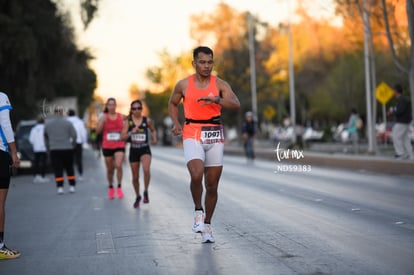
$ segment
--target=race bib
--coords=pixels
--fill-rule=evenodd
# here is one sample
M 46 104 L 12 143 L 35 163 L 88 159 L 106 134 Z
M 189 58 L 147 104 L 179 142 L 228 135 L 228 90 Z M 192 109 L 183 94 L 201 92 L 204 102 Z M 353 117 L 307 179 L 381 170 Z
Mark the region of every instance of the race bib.
M 138 142 L 145 142 L 146 138 L 146 135 L 144 134 L 132 134 L 131 137 L 131 141 Z
M 222 127 L 221 125 L 217 126 L 203 126 L 201 129 L 201 133 L 200 142 L 203 144 L 207 144 L 220 143 L 224 142 Z
M 120 141 L 121 139 L 121 134 L 118 132 L 111 132 L 107 133 L 107 137 L 106 135 L 108 141 Z

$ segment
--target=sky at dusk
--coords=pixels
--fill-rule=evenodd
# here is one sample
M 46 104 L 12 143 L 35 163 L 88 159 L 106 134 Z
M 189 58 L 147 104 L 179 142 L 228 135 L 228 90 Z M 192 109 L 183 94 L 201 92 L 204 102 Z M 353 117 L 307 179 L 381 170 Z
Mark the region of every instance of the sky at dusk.
M 96 59 L 90 64 L 98 76 L 98 87 L 96 92 L 104 98 L 114 96 L 121 102 L 129 102 L 128 89 L 135 82 L 141 89 L 149 86 L 145 77 L 146 68 L 159 65 L 158 53 L 164 49 L 173 54 L 179 54 L 186 51 L 190 51 L 196 46 L 189 35 L 190 15 L 206 13 L 211 13 L 219 3 L 224 2 L 240 12 L 249 11 L 261 19 L 273 25 L 288 18 L 289 12 L 295 9 L 295 0 L 208 0 L 204 1 L 190 0 L 177 0 L 173 1 L 161 0 L 142 1 L 132 0 L 101 0 L 98 13 L 86 31 L 81 30 L 80 17 L 74 16 L 73 22 L 77 30 L 77 36 L 80 47 L 89 47 Z M 310 12 L 328 14 L 333 14 L 332 0 L 308 0 Z M 71 1 L 67 0 L 67 8 L 71 9 L 75 15 L 80 13 Z

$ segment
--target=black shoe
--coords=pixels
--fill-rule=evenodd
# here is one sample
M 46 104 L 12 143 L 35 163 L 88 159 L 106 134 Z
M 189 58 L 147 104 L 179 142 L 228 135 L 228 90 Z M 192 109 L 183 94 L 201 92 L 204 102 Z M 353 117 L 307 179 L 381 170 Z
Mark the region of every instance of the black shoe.
M 136 200 L 133 205 L 134 208 L 139 208 L 140 203 L 141 199 L 141 196 L 140 196 L 136 198 Z
M 144 196 L 143 203 L 149 203 L 148 191 L 144 191 L 144 195 L 143 193 Z

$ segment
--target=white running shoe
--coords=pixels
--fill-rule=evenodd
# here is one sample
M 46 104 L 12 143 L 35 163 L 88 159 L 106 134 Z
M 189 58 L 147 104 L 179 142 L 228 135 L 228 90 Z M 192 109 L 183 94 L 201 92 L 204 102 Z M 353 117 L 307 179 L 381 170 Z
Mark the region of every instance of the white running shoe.
M 74 186 L 70 186 L 69 189 L 70 194 L 71 193 L 75 193 L 75 191 L 76 191 Z
M 63 187 L 58 187 L 57 192 L 60 196 L 61 195 L 64 194 L 64 190 Z
M 215 240 L 212 233 L 212 228 L 210 224 L 205 224 L 204 227 L 204 231 L 201 233 L 202 237 L 202 243 L 214 243 L 215 241 Z
M 194 212 L 194 223 L 192 227 L 193 232 L 196 233 L 202 233 L 204 230 L 204 220 L 205 216 L 203 211 L 202 210 L 198 210 Z

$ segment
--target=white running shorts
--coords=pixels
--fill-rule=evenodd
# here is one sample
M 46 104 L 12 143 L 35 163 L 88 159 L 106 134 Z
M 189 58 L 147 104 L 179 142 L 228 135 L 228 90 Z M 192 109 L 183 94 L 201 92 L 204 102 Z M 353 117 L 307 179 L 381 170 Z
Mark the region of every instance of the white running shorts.
M 224 143 L 202 144 L 198 141 L 194 139 L 188 138 L 183 141 L 184 155 L 186 163 L 187 163 L 191 160 L 195 159 L 199 159 L 203 161 L 205 167 L 221 166 L 223 165 L 223 161 Z

